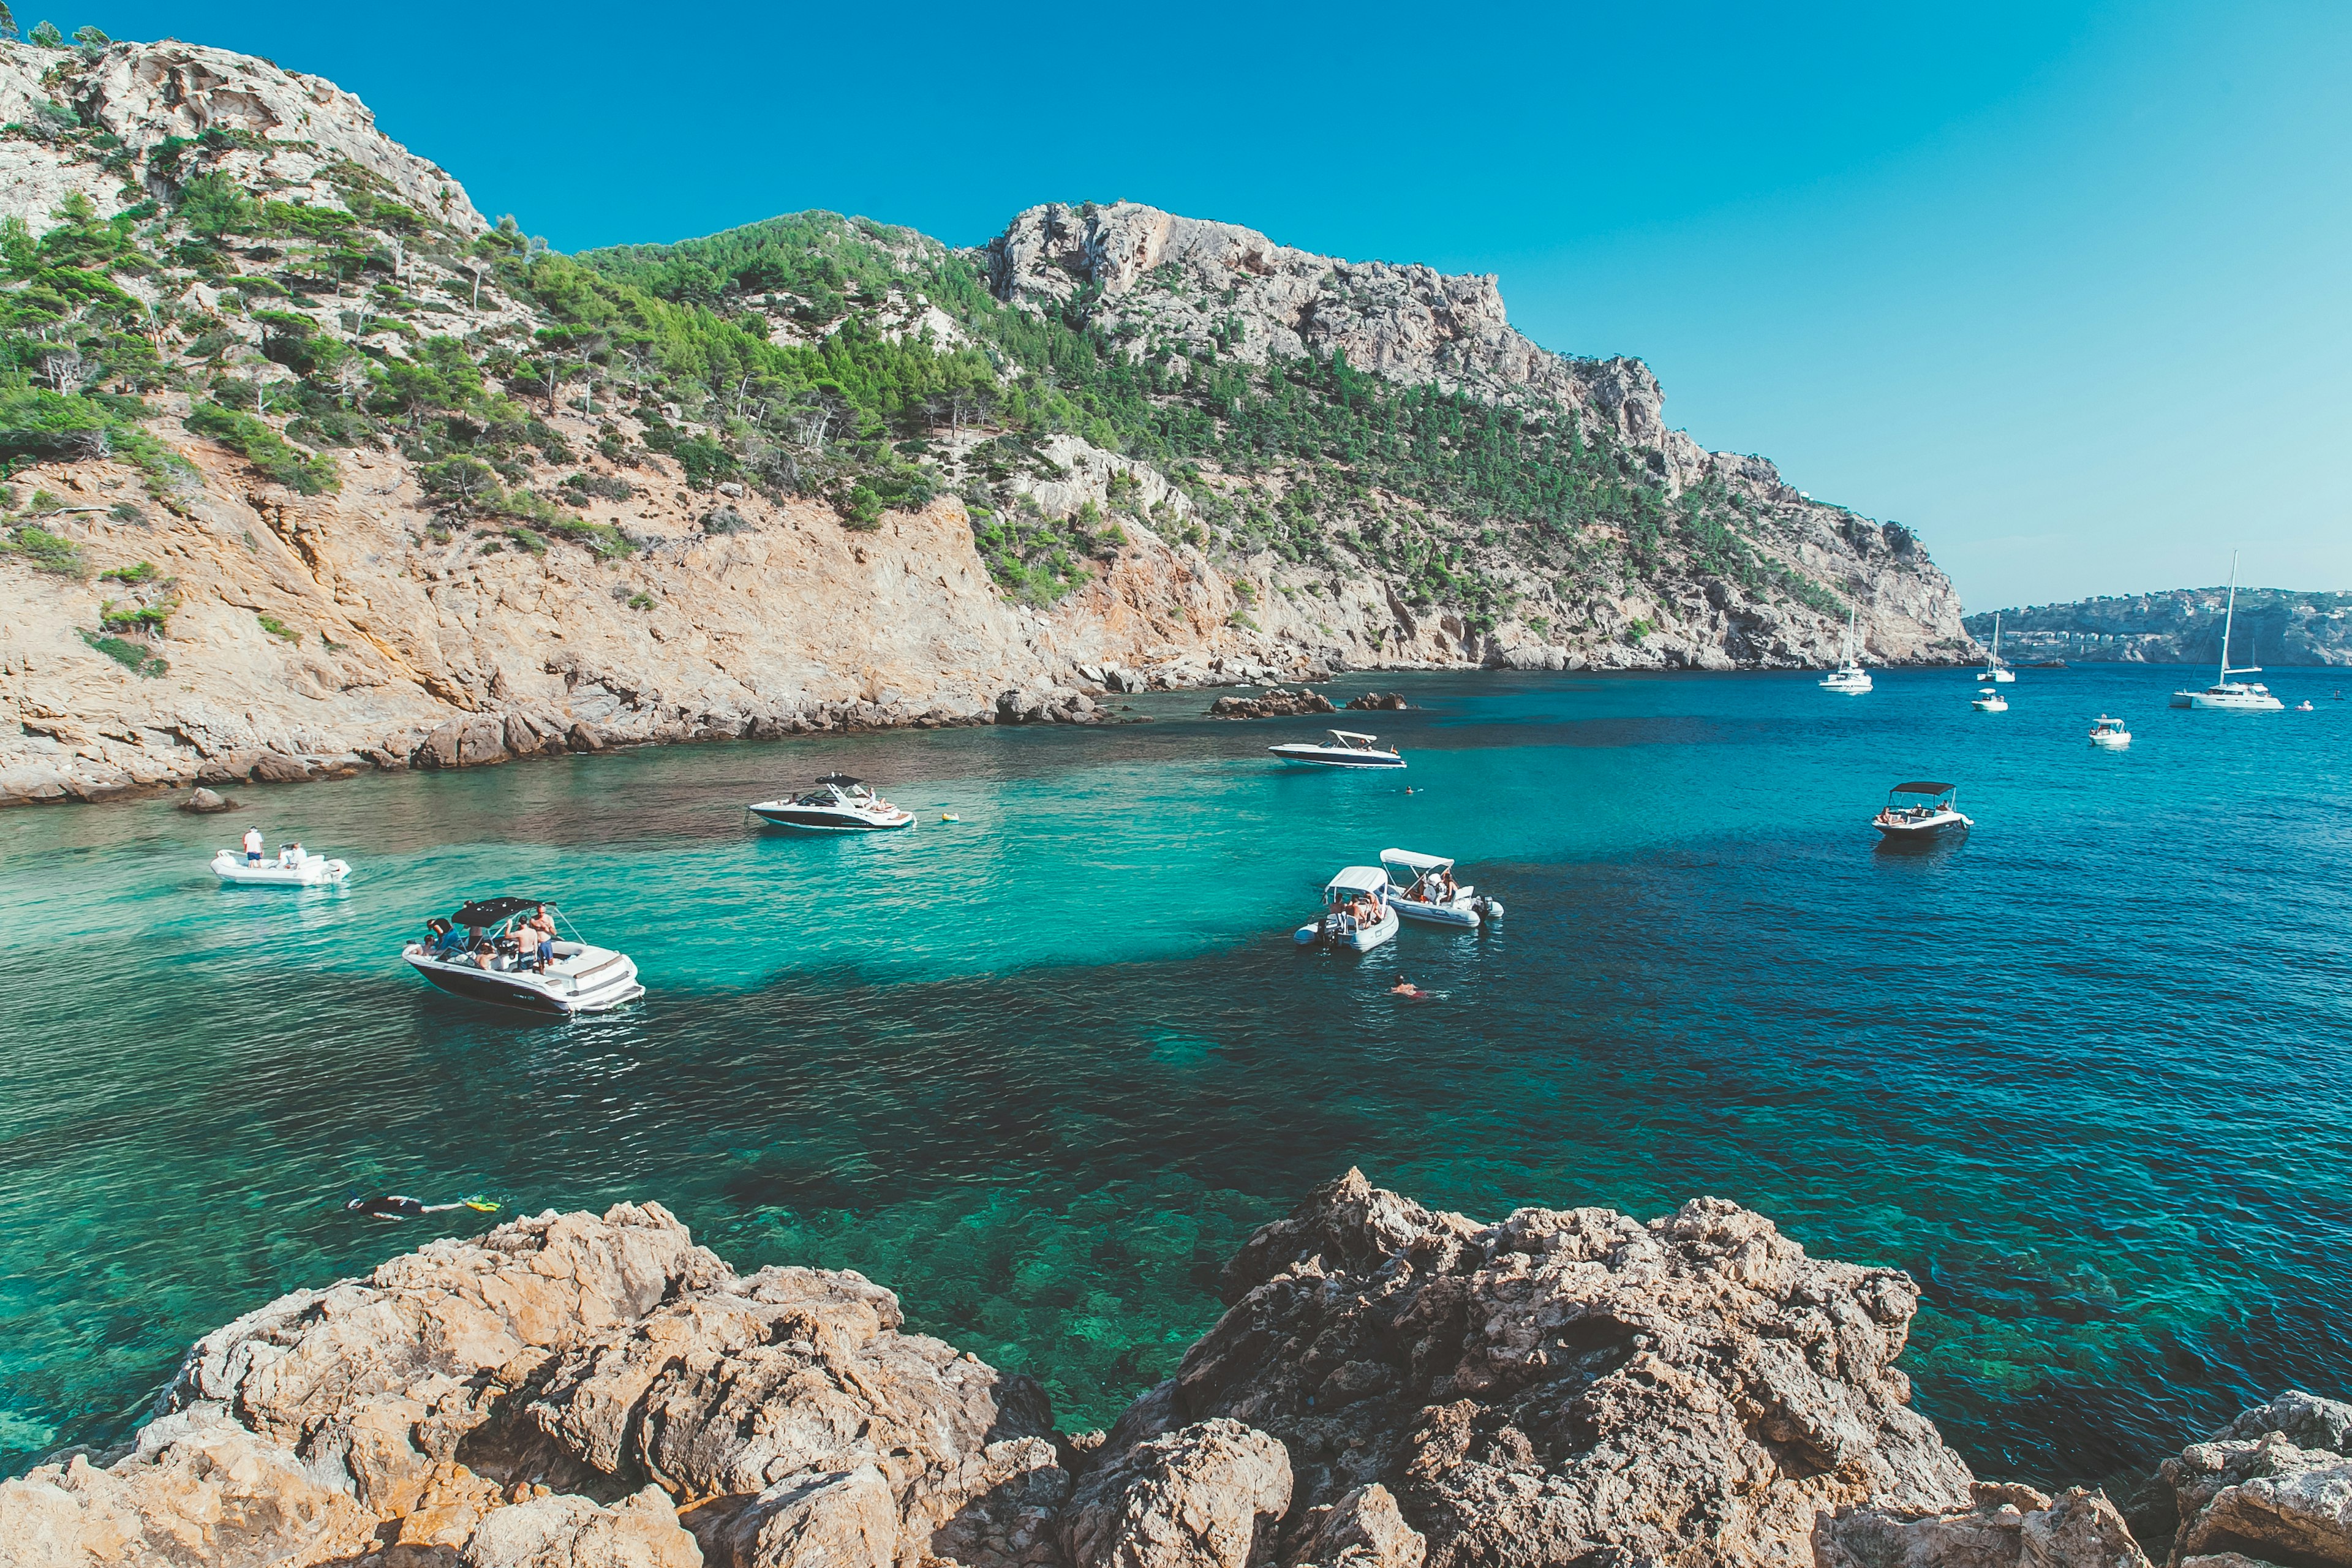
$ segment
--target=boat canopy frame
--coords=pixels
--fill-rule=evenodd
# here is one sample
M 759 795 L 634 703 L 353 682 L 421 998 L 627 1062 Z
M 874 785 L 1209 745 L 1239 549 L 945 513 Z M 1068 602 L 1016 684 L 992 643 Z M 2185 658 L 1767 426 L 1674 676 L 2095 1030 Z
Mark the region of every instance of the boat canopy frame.
M 1343 868 L 1328 881 L 1324 889 L 1327 895 L 1336 890 L 1357 891 L 1375 895 L 1383 895 L 1391 889 L 1390 880 L 1384 868 L 1356 866 Z
M 1407 867 L 1418 872 L 1450 869 L 1457 863 L 1454 858 L 1424 855 L 1399 848 L 1389 848 L 1381 850 L 1380 858 L 1384 866 L 1394 865 Z
M 453 925 L 478 931 L 503 923 L 516 914 L 543 906 L 553 911 L 561 913 L 552 900 L 500 896 L 468 901 L 450 917 Z
M 1349 742 L 1361 742 L 1364 749 L 1374 749 L 1378 737 L 1373 734 L 1333 729 L 1326 731 L 1329 736 L 1346 748 Z
M 1898 795 L 1924 796 L 1940 800 L 1956 795 L 1957 784 L 1921 780 L 1899 784 L 1889 790 L 1890 800 Z

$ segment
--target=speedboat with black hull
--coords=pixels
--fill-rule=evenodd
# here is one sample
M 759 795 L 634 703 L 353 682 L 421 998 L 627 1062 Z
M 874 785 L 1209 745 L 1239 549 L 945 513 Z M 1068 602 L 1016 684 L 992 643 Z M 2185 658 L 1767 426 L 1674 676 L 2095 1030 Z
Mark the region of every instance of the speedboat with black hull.
M 1888 843 L 1926 842 L 1965 831 L 1973 826 L 1972 820 L 1956 809 L 1956 784 L 1929 781 L 1912 781 L 1897 784 L 1890 792 L 1886 805 L 1873 822 Z
M 803 794 L 751 805 L 748 810 L 769 825 L 809 832 L 846 833 L 894 830 L 912 826 L 916 817 L 874 794 L 861 780 L 847 775 L 835 774 L 817 779 L 813 789 Z
M 1391 941 L 1402 925 L 1391 900 L 1392 889 L 1386 872 L 1378 868 L 1352 867 L 1343 868 L 1328 883 L 1324 891 L 1325 912 L 1318 921 L 1298 928 L 1294 936 L 1298 944 L 1331 947 L 1361 952 Z
M 1294 742 L 1268 747 L 1269 752 L 1286 763 L 1306 766 L 1356 770 L 1401 769 L 1408 765 L 1396 750 L 1379 748 L 1374 735 L 1332 729 L 1324 742 Z
M 562 918 L 553 905 L 533 899 L 499 897 L 469 901 L 449 917 L 427 921 L 428 939 L 405 943 L 401 954 L 419 974 L 443 991 L 472 1000 L 558 1016 L 609 1011 L 645 994 L 634 961 L 622 952 L 573 939 L 541 942 L 545 933 L 528 922 L 543 909 L 552 921 Z
M 1381 864 L 1391 881 L 1392 907 L 1402 918 L 1424 923 L 1473 930 L 1501 918 L 1504 907 L 1497 900 L 1477 894 L 1472 886 L 1456 884 L 1453 877 L 1454 859 L 1390 847 L 1381 852 Z

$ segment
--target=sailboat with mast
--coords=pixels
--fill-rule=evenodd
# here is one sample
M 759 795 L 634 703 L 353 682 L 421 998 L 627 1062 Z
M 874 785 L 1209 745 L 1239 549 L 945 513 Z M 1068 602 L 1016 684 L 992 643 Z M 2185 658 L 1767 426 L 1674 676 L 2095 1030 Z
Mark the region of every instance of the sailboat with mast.
M 2259 667 L 2231 668 L 2227 661 L 2234 612 L 2234 596 L 2238 570 L 2238 552 L 2233 552 L 2217 682 L 2200 690 L 2183 689 L 2173 692 L 2169 705 L 2176 709 L 2217 710 L 2245 711 L 2283 710 L 2283 701 L 2269 692 L 2266 685 L 2231 680 L 2232 676 L 2262 672 Z
M 1858 661 L 1854 641 L 1856 607 L 1849 604 L 1849 620 L 1842 647 L 1842 661 L 1837 669 L 1818 683 L 1822 689 L 1849 694 L 1864 694 L 1873 690 L 1873 679 Z
M 1986 668 L 1978 673 L 1976 678 L 1979 683 L 2013 683 L 2016 679 L 2015 672 L 2000 658 L 1999 650 L 2001 625 L 2001 612 L 1998 611 Z

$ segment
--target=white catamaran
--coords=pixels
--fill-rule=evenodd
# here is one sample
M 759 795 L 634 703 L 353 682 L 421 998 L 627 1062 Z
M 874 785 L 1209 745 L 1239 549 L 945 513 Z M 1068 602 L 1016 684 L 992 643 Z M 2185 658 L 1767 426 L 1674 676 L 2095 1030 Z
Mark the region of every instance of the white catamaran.
M 1854 637 L 1856 607 L 1850 604 L 1848 623 L 1842 648 L 1842 661 L 1837 669 L 1817 683 L 1822 689 L 1847 694 L 1864 694 L 1873 690 L 1873 679 L 1857 659 Z
M 2181 689 L 2173 693 L 2169 704 L 2174 709 L 2217 710 L 2245 711 L 2283 710 L 2284 703 L 2263 684 L 2233 681 L 2231 676 L 2262 672 L 2259 666 L 2232 668 L 2228 663 L 2230 640 L 2234 612 L 2234 595 L 2238 568 L 2238 554 L 2233 552 L 2217 682 L 2204 689 Z

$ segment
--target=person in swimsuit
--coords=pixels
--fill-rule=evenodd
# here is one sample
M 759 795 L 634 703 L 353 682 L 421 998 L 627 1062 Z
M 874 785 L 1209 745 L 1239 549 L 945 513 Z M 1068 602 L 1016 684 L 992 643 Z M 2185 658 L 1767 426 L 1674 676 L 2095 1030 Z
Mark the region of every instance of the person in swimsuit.
M 248 826 L 242 842 L 247 866 L 259 866 L 264 852 L 265 841 L 257 825 Z

